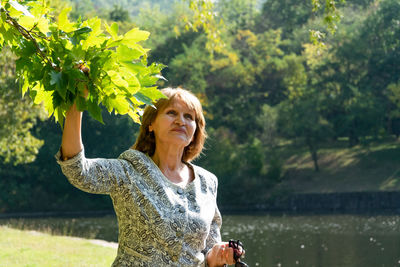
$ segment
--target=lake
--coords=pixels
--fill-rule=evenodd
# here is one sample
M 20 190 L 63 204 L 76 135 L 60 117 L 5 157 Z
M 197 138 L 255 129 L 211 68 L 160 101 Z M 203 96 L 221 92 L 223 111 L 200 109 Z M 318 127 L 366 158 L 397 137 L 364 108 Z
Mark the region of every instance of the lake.
M 312 267 L 357 267 L 400 266 L 400 216 L 370 216 L 340 215 L 308 215 L 304 216 L 280 215 L 225 215 L 223 219 L 222 235 L 224 240 L 233 239 L 240 239 L 244 244 L 246 251 L 245 261 L 251 266 L 268 266 L 285 267 L 297 266 Z M 116 241 L 118 230 L 115 216 L 105 216 L 98 218 L 64 218 L 0 219 L 0 224 L 7 224 L 15 228 L 36 230 L 58 234 Z

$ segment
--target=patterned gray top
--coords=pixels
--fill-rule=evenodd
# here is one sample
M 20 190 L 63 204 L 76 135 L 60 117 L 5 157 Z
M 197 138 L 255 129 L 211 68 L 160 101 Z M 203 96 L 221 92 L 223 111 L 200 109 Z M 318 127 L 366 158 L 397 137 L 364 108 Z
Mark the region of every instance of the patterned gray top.
M 205 254 L 214 244 L 221 241 L 220 230 L 222 219 L 216 203 L 217 187 L 218 183 L 215 175 L 197 166 L 190 164 L 194 171 L 195 179 L 184 188 L 177 185 L 168 180 L 149 156 L 137 150 L 129 149 L 121 154 L 118 159 L 86 159 L 83 150 L 71 159 L 61 162 L 59 151 L 56 156 L 58 162 L 71 184 L 82 190 L 90 193 L 109 194 L 112 199 L 119 226 L 119 244 L 117 256 L 112 266 L 206 266 Z

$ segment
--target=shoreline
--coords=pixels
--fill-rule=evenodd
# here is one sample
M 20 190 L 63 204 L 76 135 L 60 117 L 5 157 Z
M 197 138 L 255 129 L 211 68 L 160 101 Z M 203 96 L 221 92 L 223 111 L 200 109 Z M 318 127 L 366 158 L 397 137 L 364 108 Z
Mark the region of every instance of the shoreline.
M 400 214 L 400 191 L 386 191 L 384 192 L 358 192 L 324 193 L 314 193 L 288 194 L 274 197 L 262 203 L 249 203 L 241 205 L 220 205 L 221 214 L 299 214 L 297 215 L 306 214 Z M 67 217 L 90 217 L 115 216 L 114 210 L 103 210 L 95 211 L 91 211 L 61 211 L 13 212 L 0 214 L 0 219 L 21 218 Z

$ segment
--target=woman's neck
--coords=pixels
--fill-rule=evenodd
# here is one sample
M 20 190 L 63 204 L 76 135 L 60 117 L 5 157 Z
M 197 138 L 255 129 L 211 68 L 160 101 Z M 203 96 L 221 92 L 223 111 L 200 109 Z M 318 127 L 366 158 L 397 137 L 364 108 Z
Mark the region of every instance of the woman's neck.
M 159 168 L 164 175 L 173 183 L 185 185 L 190 182 L 193 178 L 192 177 L 191 171 L 186 164 L 182 161 L 182 157 L 184 150 L 180 149 L 175 146 L 168 146 L 156 145 L 156 149 L 154 154 L 152 158 L 154 162 Z
M 152 157 L 153 161 L 155 162 L 157 166 L 164 169 L 166 168 L 170 170 L 174 170 L 179 169 L 182 167 L 183 163 L 182 161 L 183 149 L 180 149 L 175 146 L 165 146 L 158 144 L 156 146 L 155 152 Z

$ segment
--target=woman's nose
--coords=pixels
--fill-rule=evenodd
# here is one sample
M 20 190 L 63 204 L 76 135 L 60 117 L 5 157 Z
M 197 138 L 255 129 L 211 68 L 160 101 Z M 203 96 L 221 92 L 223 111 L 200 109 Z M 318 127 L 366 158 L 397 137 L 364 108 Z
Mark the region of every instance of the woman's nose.
M 175 123 L 178 125 L 183 126 L 184 124 L 184 120 L 183 115 L 178 115 L 177 117 L 176 115 Z

